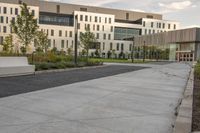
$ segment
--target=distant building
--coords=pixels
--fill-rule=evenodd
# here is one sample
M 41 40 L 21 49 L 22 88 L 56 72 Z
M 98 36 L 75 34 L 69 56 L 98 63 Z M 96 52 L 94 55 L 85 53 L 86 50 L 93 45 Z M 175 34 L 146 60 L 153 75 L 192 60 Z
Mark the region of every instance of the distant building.
M 147 13 L 131 11 L 89 6 L 52 2 L 35 0 L 0 0 L 0 43 L 2 43 L 5 37 L 11 33 L 10 21 L 14 19 L 14 21 L 16 17 L 20 12 L 20 4 L 23 2 L 27 3 L 31 11 L 35 16 L 38 20 L 39 25 L 41 30 L 47 33 L 49 38 L 49 45 L 51 49 L 55 47 L 59 50 L 67 51 L 68 48 L 74 49 L 75 16 L 78 15 L 78 39 L 81 32 L 84 32 L 87 27 L 94 33 L 100 45 L 100 55 L 103 57 L 107 57 L 108 51 L 115 51 L 116 55 L 118 55 L 122 52 L 128 54 L 130 54 L 133 42 L 131 39 L 133 36 L 146 35 L 164 32 L 179 29 L 179 22 L 162 20 L 162 14 Z M 15 48 L 19 50 L 19 46 L 18 42 L 15 42 Z M 31 52 L 35 50 L 33 43 L 29 51 Z M 90 52 L 94 52 L 96 50 L 91 48 Z M 78 51 L 81 52 L 81 47 Z
M 170 53 L 169 54 L 169 60 L 174 61 L 193 61 L 200 60 L 200 28 L 191 28 L 189 29 L 184 29 L 171 31 L 163 33 L 159 33 L 150 35 L 144 35 L 135 38 L 135 46 L 157 46 L 157 47 L 165 49 L 165 48 L 169 48 Z

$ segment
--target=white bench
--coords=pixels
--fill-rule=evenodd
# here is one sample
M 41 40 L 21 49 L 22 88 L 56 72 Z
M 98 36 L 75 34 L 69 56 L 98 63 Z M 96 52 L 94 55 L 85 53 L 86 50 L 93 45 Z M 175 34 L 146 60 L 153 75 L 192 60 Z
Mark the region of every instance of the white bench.
M 34 74 L 35 72 L 35 67 L 34 65 L 30 65 L 29 66 L 27 57 L 0 57 L 0 77 L 15 76 L 23 75 Z

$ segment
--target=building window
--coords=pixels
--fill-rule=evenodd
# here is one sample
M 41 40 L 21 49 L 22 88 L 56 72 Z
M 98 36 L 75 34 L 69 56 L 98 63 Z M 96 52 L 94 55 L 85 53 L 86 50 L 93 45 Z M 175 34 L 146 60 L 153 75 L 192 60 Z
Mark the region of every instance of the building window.
M 36 11 L 32 10 L 32 15 L 35 16 L 35 12 Z
M 53 46 L 55 49 L 55 38 L 53 41 Z
M 59 35 L 61 38 L 62 34 L 62 31 L 60 29 L 59 31 Z
M 80 15 L 80 21 L 83 21 L 83 15 Z
M 110 43 L 110 50 L 114 49 L 113 48 L 113 45 L 114 44 Z
M 61 40 L 61 48 L 64 48 L 64 40 Z
M 149 34 L 151 34 L 151 30 L 149 28 Z
M 163 23 L 163 29 L 165 29 L 165 23 Z
M 7 27 L 5 26 L 3 26 L 3 33 L 6 33 L 7 31 Z
M 145 29 L 145 34 L 147 34 L 147 29 Z
M 109 20 L 110 25 L 112 20 L 110 17 Z
M 99 17 L 99 23 L 101 23 L 101 17 Z
M 17 2 L 20 4 L 22 4 L 22 1 L 20 0 Z
M 99 39 L 99 33 L 96 34 L 96 39 Z
M 90 22 L 92 22 L 92 16 L 90 16 Z
M 3 42 L 3 36 L 0 36 L 0 44 L 4 43 Z
M 104 25 L 102 25 L 102 31 L 104 31 Z
M 172 28 L 171 27 L 170 23 L 169 25 L 168 23 L 168 29 Z
M 126 13 L 126 18 L 128 21 L 129 17 L 129 13 Z
M 51 39 L 48 39 L 48 46 L 51 47 Z
M 60 13 L 60 5 L 58 5 L 56 6 L 57 12 L 58 13 Z
M 145 20 L 143 23 L 143 27 L 147 26 L 146 25 Z
M 98 22 L 98 18 L 99 17 L 95 16 L 95 22 Z
M 93 26 L 93 31 L 95 31 L 95 23 Z
M 51 30 L 51 36 L 54 36 L 54 30 Z
M 174 24 L 174 29 L 176 29 L 176 24 Z
M 125 50 L 124 49 L 124 44 L 122 42 L 121 47 L 121 51 Z
M 97 26 L 97 31 L 101 30 L 100 29 L 100 26 L 98 24 Z
M 106 37 L 106 34 L 104 33 L 103 38 L 105 41 Z
M 152 21 L 151 23 L 151 27 L 153 28 L 154 27 L 154 23 Z
M 103 50 L 105 50 L 105 42 L 103 42 Z
M 80 8 L 80 11 L 86 11 L 87 13 L 87 8 Z
M 132 51 L 132 44 L 130 44 L 129 47 L 129 51 Z
M 66 46 L 68 49 L 68 39 L 66 42 Z
M 15 15 L 18 15 L 18 8 L 15 8 Z
M 116 50 L 119 51 L 119 43 L 117 43 L 117 45 Z
M 13 12 L 13 8 L 10 8 L 10 13 L 12 16 Z
M 159 23 L 159 28 L 161 28 L 161 23 Z
M 4 23 L 4 18 L 5 17 L 1 16 L 1 21 L 0 22 L 3 23 Z
M 5 7 L 3 7 L 3 13 L 6 14 L 7 14 L 7 8 Z
M 68 35 L 68 31 L 65 31 L 65 37 L 69 36 Z
M 111 40 L 111 34 L 108 34 L 108 40 Z
M 85 16 L 85 20 L 87 23 L 88 19 L 88 16 L 86 14 Z
M 111 26 L 111 30 L 109 31 L 113 32 L 113 26 Z
M 77 24 L 77 29 L 80 29 L 80 23 Z
M 6 23 L 8 23 L 8 17 L 6 17 Z
M 70 31 L 70 37 L 74 36 L 72 35 L 72 31 Z
M 105 23 L 107 23 L 107 18 L 105 18 Z

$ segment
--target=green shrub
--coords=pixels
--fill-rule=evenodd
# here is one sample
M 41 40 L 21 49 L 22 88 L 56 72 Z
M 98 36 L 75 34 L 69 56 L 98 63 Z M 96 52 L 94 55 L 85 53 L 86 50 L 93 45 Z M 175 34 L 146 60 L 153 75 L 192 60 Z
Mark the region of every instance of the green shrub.
M 199 61 L 195 67 L 195 74 L 198 79 L 200 79 L 200 64 Z

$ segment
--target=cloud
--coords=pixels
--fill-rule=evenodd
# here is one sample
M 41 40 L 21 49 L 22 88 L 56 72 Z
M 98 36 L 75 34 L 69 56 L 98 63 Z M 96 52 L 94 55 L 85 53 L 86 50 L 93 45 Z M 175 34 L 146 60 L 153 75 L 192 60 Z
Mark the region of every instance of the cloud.
M 168 3 L 160 3 L 158 4 L 161 9 L 162 14 L 163 13 L 167 13 L 176 11 L 180 10 L 184 10 L 184 9 L 192 7 L 193 8 L 197 7 L 197 6 L 193 4 L 190 0 L 185 0 L 187 1 L 183 1 Z

